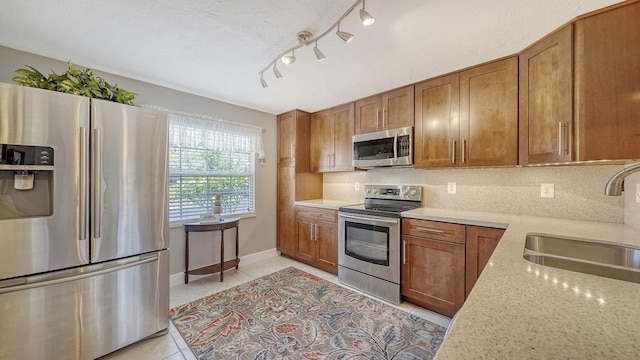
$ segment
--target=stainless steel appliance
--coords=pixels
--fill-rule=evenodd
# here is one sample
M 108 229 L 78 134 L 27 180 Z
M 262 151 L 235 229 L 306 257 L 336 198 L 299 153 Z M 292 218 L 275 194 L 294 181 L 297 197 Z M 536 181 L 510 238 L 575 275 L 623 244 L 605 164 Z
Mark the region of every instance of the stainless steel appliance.
M 405 127 L 396 129 L 369 133 L 353 135 L 353 166 L 359 168 L 368 168 L 398 166 L 413 166 L 413 127 Z
M 418 186 L 398 185 L 364 185 L 365 200 L 363 205 L 340 207 L 338 213 L 338 234 L 339 238 L 338 273 L 338 278 L 340 282 L 353 287 L 394 304 L 399 304 L 401 299 L 400 284 L 401 263 L 400 238 L 401 212 L 421 207 L 422 188 Z
M 169 305 L 168 196 L 167 154 L 168 120 L 166 115 L 134 107 L 77 96 L 7 84 L 0 84 L 0 281 L 0 359 L 94 359 L 149 336 L 167 329 Z

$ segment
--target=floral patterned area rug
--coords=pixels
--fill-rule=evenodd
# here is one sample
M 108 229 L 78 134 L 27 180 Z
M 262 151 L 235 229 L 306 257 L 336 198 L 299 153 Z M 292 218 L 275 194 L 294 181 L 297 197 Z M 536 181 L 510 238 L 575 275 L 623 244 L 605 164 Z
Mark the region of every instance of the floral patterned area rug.
M 404 360 L 433 358 L 444 337 L 445 328 L 290 266 L 285 269 L 172 309 L 170 318 L 198 359 L 246 359 L 257 360 L 280 359 L 386 359 Z

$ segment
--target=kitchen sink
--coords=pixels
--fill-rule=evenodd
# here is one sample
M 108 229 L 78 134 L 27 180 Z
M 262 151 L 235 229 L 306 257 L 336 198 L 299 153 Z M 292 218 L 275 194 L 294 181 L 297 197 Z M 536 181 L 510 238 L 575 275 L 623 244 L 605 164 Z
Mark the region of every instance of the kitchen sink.
M 593 240 L 566 237 L 543 234 L 528 234 L 526 238 L 523 257 L 527 260 L 537 264 L 583 273 L 631 282 L 640 283 L 640 248 L 632 246 L 612 243 L 601 242 Z

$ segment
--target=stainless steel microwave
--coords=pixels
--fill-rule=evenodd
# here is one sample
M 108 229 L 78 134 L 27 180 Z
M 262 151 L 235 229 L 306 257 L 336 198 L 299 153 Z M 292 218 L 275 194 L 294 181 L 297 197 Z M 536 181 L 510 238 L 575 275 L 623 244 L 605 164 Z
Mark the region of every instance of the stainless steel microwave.
M 368 168 L 398 166 L 413 166 L 413 127 L 405 127 L 390 130 L 353 135 L 353 166 L 359 168 Z

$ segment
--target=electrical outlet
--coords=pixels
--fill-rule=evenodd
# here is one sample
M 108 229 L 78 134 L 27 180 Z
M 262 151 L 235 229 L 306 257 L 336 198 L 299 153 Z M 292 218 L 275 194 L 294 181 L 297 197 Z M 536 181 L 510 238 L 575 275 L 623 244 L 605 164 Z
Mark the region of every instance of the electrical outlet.
M 541 192 L 540 197 L 543 198 L 553 198 L 555 197 L 554 190 L 554 184 L 550 183 L 545 183 L 541 184 Z
M 356 190 L 356 191 L 360 189 L 360 185 L 359 182 L 355 182 L 354 185 L 354 190 Z
M 455 182 L 451 182 L 447 184 L 447 193 L 450 194 L 456 194 L 456 184 Z

